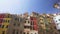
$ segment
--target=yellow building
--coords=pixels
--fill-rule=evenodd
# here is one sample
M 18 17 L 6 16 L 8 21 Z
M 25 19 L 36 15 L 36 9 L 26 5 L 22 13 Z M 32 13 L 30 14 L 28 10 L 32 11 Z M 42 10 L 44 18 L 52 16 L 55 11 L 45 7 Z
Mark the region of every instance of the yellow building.
M 45 24 L 45 15 L 40 15 L 40 26 L 43 28 L 41 29 L 46 29 Z
M 2 18 L 2 24 L 0 24 L 0 34 L 7 34 L 8 27 L 11 20 L 11 18 L 7 18 L 6 17 Z M 1 18 L 0 17 L 0 19 L 1 19 Z
M 7 34 L 7 32 L 10 20 L 12 19 L 8 18 L 3 18 L 4 21 L 1 26 L 0 30 L 0 34 Z

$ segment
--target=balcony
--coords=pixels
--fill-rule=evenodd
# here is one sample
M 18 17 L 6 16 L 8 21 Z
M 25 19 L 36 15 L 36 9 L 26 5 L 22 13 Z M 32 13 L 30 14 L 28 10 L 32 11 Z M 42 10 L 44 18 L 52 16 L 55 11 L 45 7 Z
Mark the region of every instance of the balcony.
M 25 32 L 27 32 L 31 30 L 29 28 L 25 28 L 24 31 Z
M 30 26 L 30 22 L 28 25 L 28 23 L 24 23 L 24 26 Z

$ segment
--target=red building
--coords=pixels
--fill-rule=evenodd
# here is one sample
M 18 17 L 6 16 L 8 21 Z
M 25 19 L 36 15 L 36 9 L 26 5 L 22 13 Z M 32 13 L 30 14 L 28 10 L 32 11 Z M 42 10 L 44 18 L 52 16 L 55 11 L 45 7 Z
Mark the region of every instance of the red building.
M 5 16 L 5 14 L 0 14 L 0 24 L 2 24 L 3 20 L 3 19 Z
M 30 17 L 30 20 L 33 22 L 31 22 L 33 26 L 34 31 L 35 30 L 38 30 L 37 21 L 38 20 L 34 17 Z
M 4 18 L 5 16 L 5 14 L 0 14 L 0 18 Z
M 30 17 L 31 25 L 31 32 L 30 33 L 34 34 L 38 34 L 38 30 L 37 19 L 36 17 Z

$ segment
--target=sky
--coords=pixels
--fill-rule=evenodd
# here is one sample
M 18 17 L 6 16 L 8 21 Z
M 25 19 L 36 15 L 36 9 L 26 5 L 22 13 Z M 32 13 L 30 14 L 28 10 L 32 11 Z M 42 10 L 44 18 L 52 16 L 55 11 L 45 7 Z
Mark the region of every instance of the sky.
M 31 13 L 32 12 L 45 13 L 55 13 L 59 11 L 60 11 L 60 10 L 59 10 L 55 8 L 53 8 L 53 4 L 57 2 L 57 0 L 0 0 L 0 13 L 5 13 L 18 14 L 22 14 L 26 12 Z

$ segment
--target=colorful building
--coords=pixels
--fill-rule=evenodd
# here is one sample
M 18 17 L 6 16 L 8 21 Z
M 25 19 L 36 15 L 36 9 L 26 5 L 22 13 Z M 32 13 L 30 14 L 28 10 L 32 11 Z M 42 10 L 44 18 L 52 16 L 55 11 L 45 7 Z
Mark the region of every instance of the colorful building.
M 30 21 L 28 17 L 26 18 L 24 18 L 24 33 L 22 34 L 29 34 L 30 32 Z
M 31 15 L 30 20 L 31 24 L 30 29 L 30 34 L 38 34 L 38 29 L 37 18 L 36 17 L 32 17 Z
M 8 27 L 10 22 L 11 18 L 7 17 L 9 15 L 5 14 L 0 14 L 0 34 L 7 34 Z M 7 16 L 6 17 L 6 15 L 7 15 Z
M 11 23 L 9 25 L 8 34 L 23 34 L 23 23 L 22 19 L 23 21 L 22 17 L 20 17 L 16 15 L 13 15 L 11 16 L 12 20 L 11 18 Z
M 56 30 L 55 26 L 56 27 L 54 23 L 53 22 L 53 15 L 51 14 L 43 14 L 39 16 L 39 20 L 38 25 L 39 28 L 38 33 L 41 34 L 39 33 L 44 34 L 53 34 L 54 33 L 55 34 L 55 33 L 59 34 L 60 33 Z M 54 32 L 52 32 L 52 31 L 53 31 Z
M 37 15 L 35 15 L 34 11 L 31 15 L 28 16 L 28 15 L 26 15 L 27 17 L 24 18 L 26 20 L 24 20 L 24 33 L 23 34 L 38 34 L 38 24 L 37 24 L 37 18 L 36 17 Z M 37 13 L 36 13 L 37 14 Z
M 45 28 L 46 30 L 45 21 L 45 14 L 41 14 L 43 15 L 39 15 L 38 22 L 38 34 L 46 34 Z
M 28 15 L 28 13 L 23 14 L 23 15 L 9 14 L 0 14 L 0 34 L 59 34 L 59 32 L 56 28 L 56 26 L 53 20 L 53 17 L 57 14 L 52 15 L 54 14 L 40 14 L 33 12 L 31 13 L 33 14 Z

